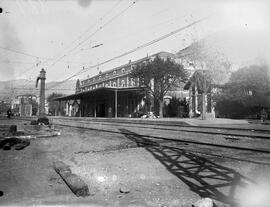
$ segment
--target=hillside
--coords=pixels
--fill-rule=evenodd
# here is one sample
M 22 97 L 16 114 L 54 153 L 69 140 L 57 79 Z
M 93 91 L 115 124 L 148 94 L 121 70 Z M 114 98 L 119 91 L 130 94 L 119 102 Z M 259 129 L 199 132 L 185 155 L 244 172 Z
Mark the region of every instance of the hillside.
M 7 97 L 14 97 L 18 95 L 28 94 L 32 94 L 38 96 L 39 94 L 39 88 L 35 88 L 35 81 L 31 81 L 23 79 L 18 80 L 0 81 L 0 100 L 5 100 L 9 98 Z M 69 80 L 65 82 L 59 85 L 58 85 L 51 89 L 50 88 L 60 82 L 47 82 L 45 87 L 49 89 L 46 92 L 46 96 L 47 96 L 54 92 L 57 93 L 61 93 L 67 95 L 71 94 L 75 92 L 76 80 Z

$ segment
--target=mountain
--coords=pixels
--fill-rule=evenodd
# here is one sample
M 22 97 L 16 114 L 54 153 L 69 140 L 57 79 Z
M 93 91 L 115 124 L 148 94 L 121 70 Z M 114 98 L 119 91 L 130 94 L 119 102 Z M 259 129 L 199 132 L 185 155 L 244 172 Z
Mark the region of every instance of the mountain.
M 18 80 L 0 81 L 0 100 L 7 100 L 14 97 L 18 95 L 32 94 L 33 95 L 39 96 L 39 83 L 38 88 L 35 88 L 35 81 L 32 81 L 24 79 L 16 79 Z M 54 92 L 55 93 L 60 93 L 65 95 L 69 95 L 75 93 L 76 81 L 77 80 L 69 80 L 65 82 L 60 84 L 59 83 L 61 82 L 55 82 L 57 81 L 51 82 L 47 82 L 46 85 L 46 89 L 47 89 L 45 93 L 46 95 L 47 96 Z

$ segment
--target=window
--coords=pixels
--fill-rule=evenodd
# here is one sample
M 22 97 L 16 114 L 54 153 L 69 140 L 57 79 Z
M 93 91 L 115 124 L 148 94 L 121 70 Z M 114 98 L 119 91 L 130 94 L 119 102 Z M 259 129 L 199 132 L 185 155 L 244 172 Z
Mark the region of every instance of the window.
M 121 82 L 121 87 L 125 87 L 125 81 L 123 79 Z
M 125 73 L 125 68 L 123 68 L 122 71 L 122 73 Z
M 135 86 L 135 82 L 133 78 L 130 79 L 131 85 L 131 86 Z
M 116 87 L 116 82 L 113 82 L 113 87 Z
M 99 76 L 99 80 L 100 79 L 103 77 Z
M 113 71 L 113 75 L 116 75 L 116 71 Z

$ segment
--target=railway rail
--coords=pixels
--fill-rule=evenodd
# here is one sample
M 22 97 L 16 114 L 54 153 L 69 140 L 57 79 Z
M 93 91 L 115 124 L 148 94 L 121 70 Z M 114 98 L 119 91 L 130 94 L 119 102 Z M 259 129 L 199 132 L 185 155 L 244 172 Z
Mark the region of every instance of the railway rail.
M 91 123 L 99 123 L 112 125 L 113 124 L 127 124 L 140 125 L 144 125 L 157 126 L 155 125 L 162 126 L 183 128 L 200 129 L 209 129 L 237 131 L 246 131 L 260 133 L 270 134 L 270 129 L 259 129 L 249 128 L 233 127 L 229 127 L 209 126 L 196 126 L 190 125 L 183 121 L 163 121 L 147 120 L 142 119 L 142 120 L 123 119 L 119 118 L 120 119 L 109 118 L 91 118 L 83 117 L 85 118 L 77 117 L 64 117 L 58 118 L 60 117 L 55 117 L 52 119 L 56 120 L 60 120 L 77 121 Z
M 111 126 L 118 126 L 131 128 L 133 127 L 145 129 L 161 130 L 175 132 L 186 132 L 188 133 L 216 135 L 231 136 L 234 138 L 241 137 L 242 139 L 249 138 L 256 139 L 256 141 L 263 140 L 267 141 L 270 138 L 268 134 L 270 131 L 268 130 L 262 130 L 238 128 L 211 127 L 207 126 L 183 126 L 177 125 L 176 128 L 170 125 L 161 123 L 149 123 L 145 124 L 137 122 L 131 124 L 131 122 L 126 123 L 122 120 L 114 122 L 106 120 L 80 120 L 66 117 L 62 119 L 58 118 L 53 120 L 54 124 L 59 126 L 76 128 L 82 130 L 93 130 L 102 132 L 119 134 L 128 136 L 135 135 L 132 133 L 107 129 L 103 128 L 93 127 L 94 126 L 104 126 L 102 125 Z M 159 136 L 138 134 L 139 137 L 143 137 L 145 139 L 140 141 L 141 144 L 150 145 L 154 145 L 170 147 L 174 147 L 176 146 L 180 149 L 179 145 L 202 146 L 205 148 L 210 150 L 214 148 L 223 149 L 233 150 L 252 153 L 260 153 L 265 155 L 270 156 L 270 149 L 265 148 L 261 149 L 262 148 L 246 147 L 242 146 L 221 144 L 205 142 L 202 142 L 198 140 L 190 140 L 178 138 L 172 138 L 163 136 Z M 269 163 L 247 159 L 238 158 L 230 156 L 220 155 L 214 153 L 204 152 L 197 150 L 189 150 L 190 152 L 208 155 L 211 156 L 253 163 L 256 164 L 270 165 Z M 227 133 L 226 131 L 231 130 L 239 133 Z M 252 133 L 256 132 L 256 135 L 248 134 L 247 133 Z M 202 129 L 207 129 L 207 131 L 198 131 Z M 210 131 L 210 129 L 215 130 L 220 130 L 218 131 Z M 21 119 L 30 121 L 27 119 L 19 118 Z M 189 130 L 194 129 L 196 130 Z
M 132 123 L 120 122 L 101 122 L 100 120 L 96 121 L 88 121 L 76 120 L 77 124 L 78 123 L 85 124 L 100 124 L 108 126 L 122 126 L 135 127 L 145 129 L 163 130 L 167 131 L 171 131 L 184 132 L 200 134 L 219 135 L 235 137 L 243 137 L 257 139 L 270 139 L 270 131 L 268 130 L 247 129 L 239 128 L 241 129 L 231 128 L 218 127 L 198 126 L 180 126 L 178 125 L 177 127 L 169 125 L 171 126 L 161 124 L 157 126 L 153 125 L 153 123 L 148 124 L 137 123 L 135 122 L 131 124 Z M 75 121 L 75 120 L 71 119 L 66 119 L 65 117 L 64 122 Z M 54 121 L 59 121 L 59 118 Z M 214 130 L 218 130 L 216 131 L 211 131 L 211 129 Z M 234 131 L 234 133 L 229 132 L 230 131 Z M 58 122 L 53 122 L 56 123 Z
M 185 151 L 195 153 L 207 155 L 209 156 L 240 161 L 263 165 L 270 165 L 270 163 L 260 161 L 256 161 L 248 159 L 239 158 L 235 157 L 210 153 L 209 152 L 213 147 L 223 149 L 227 149 L 240 151 L 254 153 L 261 153 L 266 154 L 270 156 L 270 150 L 245 147 L 237 146 L 233 146 L 221 144 L 207 143 L 198 141 L 188 140 L 183 140 L 181 139 L 155 136 L 139 134 L 134 133 L 139 139 L 132 140 L 138 145 L 146 147 L 149 146 L 157 146 L 170 148 L 177 149 L 185 149 Z M 103 132 L 107 133 L 111 133 L 128 136 L 134 136 L 133 132 L 126 131 L 120 130 L 122 131 L 117 131 L 105 129 L 100 129 L 91 127 L 79 126 L 71 126 L 67 123 L 65 124 L 55 124 L 63 127 L 69 127 L 76 128 L 80 130 L 89 131 L 89 130 Z M 204 151 L 209 151 L 207 152 L 203 152 L 198 150 L 194 150 L 183 148 L 183 143 L 185 146 L 188 145 L 191 147 L 194 146 L 201 146 L 206 147 Z

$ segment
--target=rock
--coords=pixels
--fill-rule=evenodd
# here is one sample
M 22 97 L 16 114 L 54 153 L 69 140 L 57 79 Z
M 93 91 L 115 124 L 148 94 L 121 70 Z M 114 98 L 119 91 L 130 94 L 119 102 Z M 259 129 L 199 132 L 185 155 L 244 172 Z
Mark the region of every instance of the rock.
M 30 145 L 30 142 L 27 142 L 25 141 L 21 143 L 15 145 L 15 150 L 22 150 L 26 147 Z
M 65 182 L 74 194 L 79 197 L 80 196 L 85 197 L 90 195 L 88 187 L 86 183 L 75 174 L 69 174 L 69 175 L 65 177 L 61 177 L 63 178 Z
M 11 125 L 9 129 L 9 133 L 13 135 L 14 134 L 17 132 L 17 126 L 15 125 Z
M 130 190 L 127 186 L 123 185 L 124 186 L 121 186 L 119 191 L 121 192 L 119 193 L 125 193 L 126 194 L 130 192 Z
M 65 173 L 67 174 L 71 174 L 71 170 L 69 166 L 67 166 L 64 162 L 60 161 L 55 161 L 53 164 L 53 166 L 55 170 L 58 174 L 65 174 Z
M 197 207 L 213 207 L 214 206 L 213 202 L 211 198 L 203 198 L 199 200 L 192 206 Z
M 16 138 L 7 138 L 9 139 L 5 139 L 1 141 L 0 142 L 0 148 L 3 148 L 3 150 L 9 150 L 14 146 L 18 146 L 16 145 L 21 146 L 18 148 L 22 147 L 25 148 L 25 147 L 30 145 L 30 141 L 28 140 L 23 140 Z
M 40 119 L 39 117 L 37 121 L 38 123 L 39 124 L 49 125 L 49 119 L 46 117 L 40 117 Z

